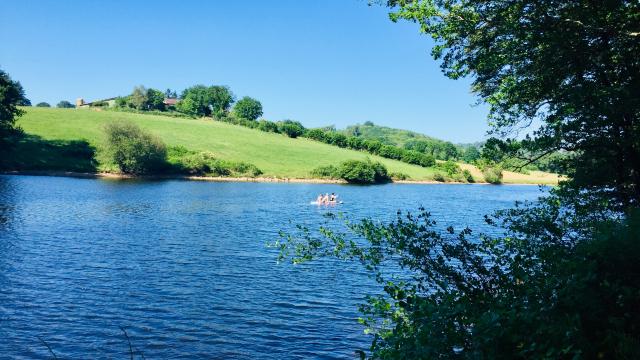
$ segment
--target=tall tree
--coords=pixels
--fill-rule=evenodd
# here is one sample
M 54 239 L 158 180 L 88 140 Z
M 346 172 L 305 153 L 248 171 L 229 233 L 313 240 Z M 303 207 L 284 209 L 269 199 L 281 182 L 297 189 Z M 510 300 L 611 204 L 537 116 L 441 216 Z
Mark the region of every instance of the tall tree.
M 4 148 L 3 143 L 7 141 L 7 136 L 11 134 L 14 129 L 15 119 L 25 113 L 17 107 L 27 101 L 24 94 L 24 90 L 19 82 L 13 81 L 9 75 L 0 69 L 0 148 Z
M 250 120 L 255 120 L 259 118 L 263 113 L 262 104 L 257 100 L 247 96 L 246 96 L 241 99 L 237 101 L 235 105 L 233 110 L 236 115 L 242 118 Z
M 391 20 L 405 19 L 418 23 L 424 33 L 431 35 L 436 43 L 431 55 L 440 60 L 444 74 L 451 78 L 472 77 L 472 89 L 490 108 L 490 120 L 494 135 L 504 138 L 514 137 L 520 129 L 528 127 L 537 119 L 544 124 L 522 142 L 523 161 L 528 162 L 561 149 L 577 155 L 562 160 L 576 187 L 594 191 L 623 207 L 640 202 L 640 79 L 640 1 L 611 1 L 605 2 L 574 0 L 565 1 L 545 0 L 540 1 L 514 0 L 505 1 L 391 0 L 385 3 L 392 8 Z
M 148 97 L 147 90 L 144 86 L 140 85 L 135 87 L 134 88 L 132 93 L 129 98 L 129 101 L 132 106 L 137 109 L 140 110 L 144 109 L 148 101 Z
M 181 97 L 183 101 L 189 98 L 190 108 L 194 103 L 197 110 L 196 115 L 209 116 L 213 115 L 218 116 L 222 116 L 227 112 L 234 100 L 234 96 L 228 87 L 224 86 L 212 86 L 208 87 L 203 85 L 195 85 L 184 90 Z

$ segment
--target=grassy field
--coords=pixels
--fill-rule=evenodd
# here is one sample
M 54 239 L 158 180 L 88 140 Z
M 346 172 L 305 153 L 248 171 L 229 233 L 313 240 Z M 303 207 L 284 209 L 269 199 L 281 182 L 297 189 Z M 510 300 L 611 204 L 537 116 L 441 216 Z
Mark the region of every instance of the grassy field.
M 266 177 L 291 178 L 309 178 L 311 170 L 322 165 L 336 165 L 344 160 L 369 158 L 384 164 L 390 172 L 403 172 L 415 180 L 431 180 L 436 170 L 407 164 L 402 162 L 382 158 L 365 153 L 341 148 L 302 138 L 292 139 L 280 134 L 267 133 L 243 127 L 205 119 L 191 119 L 106 111 L 96 111 L 80 109 L 67 109 L 33 108 L 25 108 L 26 114 L 17 121 L 33 141 L 24 145 L 27 152 L 35 152 L 41 156 L 39 168 L 46 169 L 49 163 L 53 170 L 67 170 L 76 171 L 95 166 L 96 170 L 105 170 L 101 164 L 79 164 L 78 168 L 62 169 L 66 165 L 52 157 L 50 149 L 62 148 L 58 153 L 69 158 L 83 154 L 82 143 L 95 147 L 100 145 L 103 135 L 102 131 L 103 125 L 110 121 L 122 119 L 131 121 L 162 138 L 169 146 L 180 145 L 192 150 L 213 152 L 220 159 L 249 162 L 261 169 Z M 547 174 L 518 175 L 505 174 L 504 183 L 556 183 L 557 177 Z M 482 177 L 476 169 L 472 172 L 477 181 L 482 181 Z

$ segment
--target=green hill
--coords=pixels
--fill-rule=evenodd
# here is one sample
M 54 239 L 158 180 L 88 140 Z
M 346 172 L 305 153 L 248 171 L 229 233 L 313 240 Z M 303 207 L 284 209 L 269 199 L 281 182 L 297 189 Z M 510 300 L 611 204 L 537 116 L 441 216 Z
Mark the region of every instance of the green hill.
M 413 140 L 425 140 L 443 143 L 445 143 L 445 141 L 430 137 L 423 134 L 407 130 L 399 129 L 376 125 L 370 122 L 366 122 L 363 124 L 358 124 L 349 126 L 343 130 L 339 130 L 342 134 L 353 136 L 357 136 L 369 140 L 377 140 L 386 144 L 398 146 L 402 147 L 409 142 Z
M 159 136 L 169 146 L 181 145 L 191 150 L 212 152 L 221 159 L 252 163 L 262 170 L 265 177 L 292 178 L 310 178 L 310 172 L 318 166 L 335 165 L 345 160 L 370 158 L 383 164 L 392 172 L 401 172 L 407 174 L 412 180 L 432 180 L 436 170 L 429 168 L 425 168 L 375 156 L 362 152 L 344 149 L 303 138 L 292 139 L 280 134 L 268 133 L 257 130 L 206 119 L 193 119 L 110 111 L 97 111 L 78 109 L 29 108 L 17 123 L 29 136 L 30 141 L 21 144 L 17 155 L 22 170 L 58 170 L 77 171 L 89 169 L 89 164 L 78 163 L 76 159 L 84 153 L 81 144 L 99 147 L 103 137 L 102 127 L 110 121 L 122 119 L 131 121 Z M 518 183 L 553 183 L 558 179 L 533 175 L 524 177 L 520 176 Z M 108 170 L 102 164 L 94 164 L 96 171 Z M 472 171 L 478 180 L 482 181 L 481 175 L 476 171 Z M 504 182 L 511 182 L 509 175 L 505 174 Z M 78 146 L 69 148 L 70 143 Z

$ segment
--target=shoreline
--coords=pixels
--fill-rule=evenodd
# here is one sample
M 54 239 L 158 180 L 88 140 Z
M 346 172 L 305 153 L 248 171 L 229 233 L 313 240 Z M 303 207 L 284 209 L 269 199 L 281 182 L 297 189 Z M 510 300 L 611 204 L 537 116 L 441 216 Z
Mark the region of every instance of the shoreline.
M 66 177 L 88 179 L 140 180 L 175 180 L 198 181 L 225 182 L 244 182 L 267 183 L 290 183 L 313 184 L 348 184 L 345 180 L 302 178 L 248 177 L 217 177 L 182 175 L 146 175 L 138 176 L 103 172 L 93 173 L 66 171 L 48 171 L 42 170 L 20 171 L 16 170 L 14 171 L 0 171 L 0 175 L 48 176 L 57 177 Z M 493 185 L 485 182 L 466 183 L 458 182 L 439 182 L 432 180 L 399 180 L 389 182 L 392 184 L 403 184 L 444 185 L 448 184 L 461 185 Z M 553 186 L 557 184 L 512 183 L 502 183 L 501 185 L 523 185 L 536 186 L 540 185 Z

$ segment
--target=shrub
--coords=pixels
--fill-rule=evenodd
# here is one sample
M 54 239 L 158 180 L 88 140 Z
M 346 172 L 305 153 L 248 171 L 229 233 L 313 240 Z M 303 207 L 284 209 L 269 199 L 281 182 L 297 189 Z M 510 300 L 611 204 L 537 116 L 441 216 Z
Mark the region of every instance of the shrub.
M 446 180 L 445 176 L 441 173 L 440 172 L 436 172 L 433 177 L 434 181 L 441 182 L 445 182 Z
M 106 135 L 105 152 L 107 156 L 119 169 L 123 173 L 136 175 L 153 173 L 163 169 L 166 165 L 167 152 L 166 147 L 162 141 L 157 137 L 143 130 L 136 125 L 129 122 L 118 121 L 107 124 L 104 129 Z
M 399 172 L 394 172 L 389 174 L 389 177 L 394 180 L 408 180 L 410 177 L 406 174 Z
M 334 132 L 329 132 L 325 134 L 326 138 L 326 142 L 332 145 L 334 145 L 342 148 L 347 147 L 347 138 L 348 137 L 343 134 Z
M 49 104 L 46 102 L 39 102 L 41 103 L 37 103 L 36 106 L 37 107 L 51 107 L 50 104 Z
M 329 166 L 322 166 L 318 167 L 311 171 L 311 176 L 317 178 L 329 178 L 331 179 L 339 177 L 338 174 L 338 170 L 335 166 L 331 165 L 327 165 Z
M 221 166 L 225 166 L 232 171 L 233 175 L 240 176 L 255 177 L 264 174 L 259 168 L 252 164 L 243 162 L 237 162 L 220 160 L 218 161 Z
M 439 164 L 438 163 L 438 167 L 446 172 L 446 174 L 452 177 L 456 175 L 461 172 L 461 168 L 454 162 L 450 160 L 447 161 Z
M 278 128 L 278 132 L 285 134 L 291 138 L 296 138 L 299 136 L 304 134 L 305 129 L 300 122 L 289 120 L 285 120 L 277 123 Z
M 395 146 L 389 145 L 381 145 L 376 154 L 383 157 L 387 158 L 400 160 L 402 157 L 402 149 L 399 148 Z
M 497 167 L 491 167 L 487 166 L 482 171 L 485 181 L 492 184 L 500 184 L 502 181 L 503 176 L 501 168 L 496 166 Z
M 278 127 L 276 123 L 270 121 L 264 120 L 259 120 L 257 128 L 260 130 L 266 132 L 272 132 L 277 133 L 278 131 Z
M 369 184 L 388 182 L 390 179 L 385 166 L 379 163 L 374 163 L 369 160 L 364 161 L 358 160 L 349 160 L 340 164 L 337 170 L 336 175 L 350 183 Z
M 261 175 L 262 171 L 254 165 L 249 163 L 229 161 L 217 159 L 213 153 L 207 152 L 197 152 L 189 150 L 180 146 L 178 147 L 173 147 L 169 149 L 169 162 L 173 165 L 176 172 L 190 175 L 213 176 L 244 176 L 253 177 Z
M 307 138 L 318 141 L 323 142 L 327 141 L 326 140 L 325 132 L 323 130 L 319 129 L 310 129 L 308 130 L 307 130 L 304 136 Z
M 465 169 L 465 170 L 462 171 L 462 176 L 464 179 L 465 180 L 470 183 L 474 183 L 475 181 L 475 180 L 472 175 L 470 171 Z

